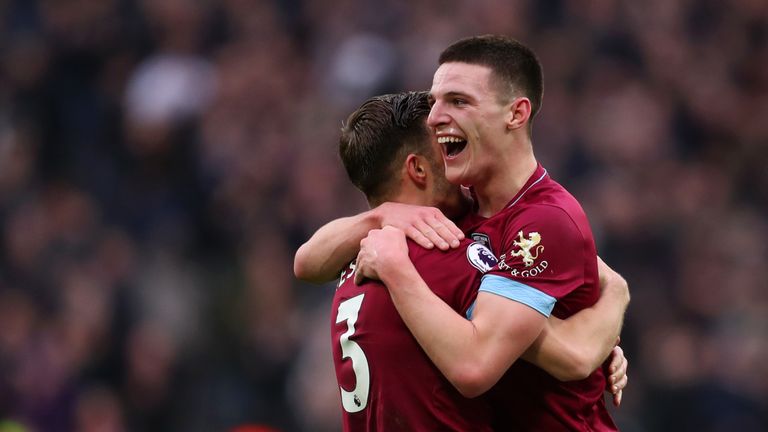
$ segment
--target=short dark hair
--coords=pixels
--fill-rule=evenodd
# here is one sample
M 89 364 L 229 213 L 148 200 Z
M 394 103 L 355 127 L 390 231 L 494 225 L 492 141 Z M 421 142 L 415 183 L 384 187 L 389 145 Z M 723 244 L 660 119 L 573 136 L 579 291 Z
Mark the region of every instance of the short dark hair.
M 541 64 L 532 50 L 516 40 L 507 37 L 494 35 L 483 35 L 462 39 L 452 44 L 442 52 L 439 58 L 439 65 L 451 62 L 458 62 L 485 66 L 490 68 L 501 87 L 500 95 L 507 97 L 513 89 L 520 91 L 531 101 L 532 119 L 540 109 L 543 95 L 543 76 Z
M 397 180 L 397 172 L 409 153 L 429 155 L 431 151 L 426 119 L 430 109 L 427 92 L 404 92 L 373 97 L 364 103 L 350 115 L 342 127 L 339 145 L 339 153 L 351 182 L 363 192 L 371 205 L 377 205 L 396 192 L 393 187 Z

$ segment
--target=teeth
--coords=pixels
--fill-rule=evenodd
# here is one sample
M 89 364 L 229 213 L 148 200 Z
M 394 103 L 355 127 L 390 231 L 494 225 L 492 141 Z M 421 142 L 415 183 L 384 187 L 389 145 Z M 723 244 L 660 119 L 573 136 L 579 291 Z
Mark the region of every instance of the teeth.
M 441 137 L 436 138 L 440 144 L 452 143 L 456 143 L 463 142 L 464 140 L 460 138 L 451 136 L 445 136 Z

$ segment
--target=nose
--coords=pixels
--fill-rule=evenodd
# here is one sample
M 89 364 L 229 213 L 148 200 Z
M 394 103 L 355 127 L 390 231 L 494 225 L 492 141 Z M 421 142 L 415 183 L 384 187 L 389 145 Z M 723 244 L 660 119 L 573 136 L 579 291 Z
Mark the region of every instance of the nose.
M 447 124 L 450 120 L 447 115 L 445 111 L 441 102 L 437 101 L 432 105 L 427 120 L 427 125 L 432 128 L 435 128 L 441 125 Z

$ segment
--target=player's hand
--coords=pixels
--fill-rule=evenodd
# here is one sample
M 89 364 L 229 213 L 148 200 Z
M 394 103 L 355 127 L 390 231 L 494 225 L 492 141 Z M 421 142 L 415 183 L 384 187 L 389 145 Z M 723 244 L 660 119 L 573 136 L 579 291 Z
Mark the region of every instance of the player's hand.
M 391 226 L 402 230 L 406 236 L 425 248 L 430 249 L 436 245 L 441 250 L 458 247 L 464 236 L 463 232 L 437 208 L 411 205 L 388 202 L 383 204 L 376 208 L 381 220 L 382 227 Z
M 623 389 L 627 386 L 628 380 L 627 370 L 628 366 L 628 362 L 621 347 L 617 345 L 613 349 L 611 355 L 611 360 L 608 369 L 609 374 L 607 382 L 607 390 L 611 392 L 613 396 L 613 402 L 616 407 L 619 407 L 622 399 Z
M 370 230 L 367 237 L 362 240 L 360 244 L 360 250 L 356 262 L 355 283 L 360 284 L 365 278 L 376 279 L 380 279 L 379 273 L 390 271 L 404 261 L 409 261 L 408 254 L 408 247 L 406 241 L 405 234 L 399 229 L 386 225 L 383 229 Z

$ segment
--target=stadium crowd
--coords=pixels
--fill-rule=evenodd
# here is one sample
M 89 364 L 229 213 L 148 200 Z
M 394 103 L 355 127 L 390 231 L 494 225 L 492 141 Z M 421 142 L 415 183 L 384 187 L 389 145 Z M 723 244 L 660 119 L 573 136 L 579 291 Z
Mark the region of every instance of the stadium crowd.
M 630 361 L 630 384 L 614 417 L 623 431 L 759 431 L 768 429 L 768 98 L 768 3 L 762 0 L 537 1 L 273 0 L 4 0 L 0 8 L 0 431 L 213 431 L 246 424 L 266 424 L 284 431 L 339 431 L 339 397 L 330 360 L 329 309 L 334 286 L 309 286 L 292 278 L 293 251 L 323 222 L 366 209 L 363 198 L 348 182 L 335 151 L 341 120 L 370 95 L 429 87 L 439 51 L 459 37 L 503 32 L 535 48 L 545 68 L 545 98 L 532 135 L 537 154 L 550 173 L 583 203 L 595 231 L 599 254 L 629 281 L 632 297 L 621 342 Z

